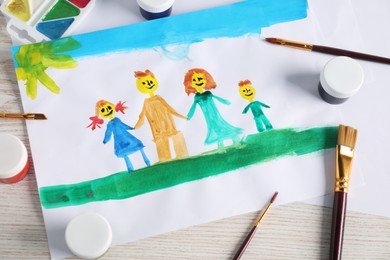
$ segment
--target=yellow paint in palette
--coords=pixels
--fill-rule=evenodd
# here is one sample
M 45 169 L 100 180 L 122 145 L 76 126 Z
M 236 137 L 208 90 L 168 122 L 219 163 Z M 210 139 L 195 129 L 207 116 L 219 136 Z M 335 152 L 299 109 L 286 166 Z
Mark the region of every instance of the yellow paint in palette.
M 29 5 L 28 0 L 11 0 L 6 6 L 6 10 L 13 15 L 23 21 L 27 21 L 29 20 L 31 16 L 30 13 L 30 9 Z
M 7 0 L 1 5 L 1 10 L 5 15 L 8 18 L 7 27 L 8 32 L 22 43 L 32 43 L 56 39 L 66 36 L 69 36 L 78 23 L 88 14 L 95 4 L 95 0 Z

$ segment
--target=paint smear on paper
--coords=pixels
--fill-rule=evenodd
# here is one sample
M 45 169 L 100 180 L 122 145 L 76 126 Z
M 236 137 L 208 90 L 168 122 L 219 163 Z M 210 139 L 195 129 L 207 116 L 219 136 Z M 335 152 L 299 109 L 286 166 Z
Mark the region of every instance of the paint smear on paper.
M 77 63 L 71 56 L 62 53 L 80 48 L 79 43 L 71 38 L 65 38 L 58 41 L 52 42 L 44 42 L 36 44 L 26 45 L 21 46 L 14 55 L 17 79 L 25 82 L 26 89 L 26 93 L 31 99 L 35 99 L 37 95 L 38 82 L 39 82 L 52 92 L 58 94 L 60 90 L 59 86 L 56 83 L 46 72 L 47 68 L 67 69 L 76 67 Z
M 338 126 L 333 127 L 314 128 L 302 130 L 290 129 L 271 130 L 266 132 L 254 134 L 249 136 L 239 144 L 228 147 L 222 154 L 220 151 L 208 152 L 200 155 L 178 160 L 158 164 L 135 171 L 130 174 L 126 172 L 121 172 L 102 178 L 74 184 L 42 187 L 40 189 L 41 204 L 46 208 L 55 208 L 85 204 L 90 202 L 125 199 L 188 182 L 218 175 L 244 167 L 288 156 L 298 156 L 336 147 L 338 131 Z
M 249 34 L 254 35 L 260 35 L 261 28 L 268 27 L 274 24 L 306 18 L 308 5 L 306 0 L 275 0 L 271 1 L 265 0 L 249 0 L 232 4 L 198 11 L 149 21 L 144 23 L 141 23 L 73 36 L 84 48 L 67 53 L 76 59 L 88 56 L 93 56 L 112 53 L 159 48 L 163 48 L 163 53 L 167 51 L 166 46 L 183 45 L 183 46 L 213 38 L 219 38 L 223 37 L 234 38 Z M 182 52 L 187 48 L 178 48 L 168 54 L 176 60 L 187 58 L 187 53 Z M 12 50 L 15 54 L 20 47 L 16 46 Z M 115 41 L 107 41 L 107 39 L 115 39 Z
M 189 47 L 190 49 L 190 44 L 178 44 L 180 45 L 170 46 L 163 46 L 162 45 L 161 50 L 164 56 L 171 60 L 176 61 L 186 59 L 190 61 L 192 60 L 188 57 Z
M 275 0 L 271 1 L 267 0 L 249 0 L 232 4 L 159 19 L 141 23 L 73 36 L 84 47 L 78 50 L 73 51 L 68 54 L 75 58 L 121 52 L 159 48 L 172 45 L 189 44 L 200 42 L 212 38 L 219 38 L 223 37 L 234 38 L 246 35 L 260 35 L 261 28 L 268 27 L 274 24 L 306 18 L 308 5 L 306 0 Z M 182 53 L 183 48 L 178 48 L 179 54 L 173 56 L 186 58 L 186 55 Z M 13 52 L 17 51 L 15 46 Z M 111 41 L 106 39 L 116 39 Z

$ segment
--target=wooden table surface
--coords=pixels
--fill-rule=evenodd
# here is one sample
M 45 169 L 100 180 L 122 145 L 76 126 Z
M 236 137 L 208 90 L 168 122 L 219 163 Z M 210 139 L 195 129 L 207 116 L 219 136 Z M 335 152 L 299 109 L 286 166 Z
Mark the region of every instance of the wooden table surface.
M 329 208 L 301 203 L 293 203 L 272 208 L 249 246 L 242 259 L 328 259 L 329 251 L 331 216 L 331 209 Z M 111 248 L 101 259 L 231 259 L 237 249 L 256 219 L 259 212 L 255 212 L 192 227 Z M 48 244 L 38 194 L 33 165 L 28 175 L 23 181 L 12 185 L 0 184 L 0 259 L 50 259 Z M 343 253 L 343 259 L 390 259 L 390 218 L 382 217 L 347 211 Z M 10 38 L 5 29 L 5 22 L 4 17 L 0 17 L 0 111 L 15 112 L 22 112 L 22 106 L 10 52 L 11 43 Z M 17 120 L 0 119 L 0 133 L 11 133 L 19 137 L 26 145 L 31 156 L 25 122 Z

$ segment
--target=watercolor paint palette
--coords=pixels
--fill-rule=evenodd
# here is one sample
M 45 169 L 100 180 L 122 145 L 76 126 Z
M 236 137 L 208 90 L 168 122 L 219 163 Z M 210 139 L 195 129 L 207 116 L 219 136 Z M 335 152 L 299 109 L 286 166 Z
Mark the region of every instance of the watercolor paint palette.
M 89 12 L 95 4 L 95 0 L 10 0 L 5 0 L 1 7 L 1 10 L 8 20 L 7 25 L 7 31 L 22 43 L 32 43 L 57 39 L 65 36 L 69 36 L 73 30 L 79 23 Z

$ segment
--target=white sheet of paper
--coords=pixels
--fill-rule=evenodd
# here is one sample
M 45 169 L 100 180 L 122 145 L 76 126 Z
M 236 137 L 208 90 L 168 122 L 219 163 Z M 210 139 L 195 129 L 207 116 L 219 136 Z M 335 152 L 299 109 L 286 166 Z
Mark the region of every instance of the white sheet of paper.
M 360 187 L 355 190 L 352 199 L 348 201 L 349 205 L 349 209 L 362 212 L 390 217 L 390 204 L 387 202 L 390 194 L 390 170 L 387 157 L 388 156 L 387 149 L 390 145 L 390 140 L 389 136 L 390 128 L 390 122 L 387 118 L 387 112 L 390 111 L 390 103 L 387 101 L 390 96 L 390 90 L 387 85 L 390 79 L 389 69 L 389 65 L 370 62 L 364 62 L 364 66 L 369 70 L 372 76 L 370 81 L 366 82 L 363 89 L 357 98 L 343 110 L 343 113 L 350 123 L 356 126 L 360 131 L 359 135 L 358 158 L 367 185 Z M 359 30 L 363 36 L 363 41 L 367 53 L 386 57 L 390 57 L 390 38 L 388 33 L 384 33 L 383 26 L 390 23 L 390 5 L 389 1 L 377 0 L 368 3 L 365 1 L 353 1 L 353 9 L 356 13 Z
M 244 38 L 225 40 L 208 40 L 200 44 L 192 44 L 189 55 L 192 59 L 173 62 L 153 50 L 143 52 L 141 60 L 136 52 L 97 57 L 80 60 L 77 68 L 60 72 L 50 70 L 50 75 L 57 75 L 56 79 L 62 90 L 58 98 L 41 88 L 37 100 L 33 102 L 23 96 L 24 110 L 44 111 L 49 118 L 61 119 L 62 125 L 58 120 L 45 122 L 45 135 L 42 135 L 42 122 L 29 122 L 28 127 L 39 186 L 76 182 L 104 176 L 109 172 L 123 171 L 124 162 L 113 155 L 113 147 L 101 145 L 104 130 L 92 132 L 85 129 L 89 116 L 94 115 L 94 102 L 103 98 L 113 102 L 126 100 L 130 108 L 121 119 L 131 125 L 135 123 L 144 98 L 135 88 L 133 71 L 149 69 L 154 72 L 160 83 L 159 94 L 181 113 L 186 114 L 193 100 L 184 93 L 182 84 L 184 72 L 193 67 L 204 67 L 212 74 L 220 86 L 212 93 L 230 100 L 233 105 L 221 108 L 224 114 L 234 115 L 229 118 L 232 124 L 243 126 L 250 134 L 255 132 L 254 123 L 240 114 L 246 103 L 239 99 L 236 86 L 237 82 L 236 76 L 251 79 L 258 92 L 259 99 L 272 107 L 264 112 L 276 128 L 336 125 L 343 119 L 339 107 L 331 106 L 319 99 L 316 88 L 321 67 L 332 57 L 288 49 L 269 44 L 256 37 Z M 256 210 L 268 199 L 267 195 L 279 190 L 277 205 L 330 193 L 333 176 L 329 176 L 329 165 L 333 165 L 333 152 L 326 152 L 324 156 L 316 154 L 280 159 L 204 180 L 188 183 L 121 201 L 108 201 L 55 209 L 43 209 L 52 255 L 55 259 L 69 255 L 63 236 L 65 226 L 72 217 L 84 211 L 95 211 L 105 215 L 113 226 L 115 244 L 122 243 L 196 224 Z M 309 17 L 304 20 L 276 25 L 263 30 L 261 37 L 276 36 L 311 42 L 323 42 L 323 37 L 317 23 L 320 19 L 316 15 L 315 8 L 310 5 Z M 185 136 L 194 136 L 187 143 L 191 154 L 196 154 L 206 148 L 198 145 L 203 142 L 205 133 L 199 135 L 197 127 L 205 124 L 199 112 L 190 122 L 176 121 L 178 129 L 182 129 Z M 146 146 L 145 152 L 155 161 L 150 133 L 144 125 L 144 130 L 135 132 Z M 218 67 L 204 57 L 218 57 Z M 144 166 L 139 158 L 133 161 L 136 168 Z M 112 155 L 109 163 L 95 158 L 106 158 Z M 358 184 L 362 182 L 358 175 L 352 180 Z M 179 68 L 176 76 L 172 76 L 172 68 Z M 246 66 L 239 66 L 244 58 Z M 340 16 L 346 10 L 339 8 Z M 177 92 L 177 96 L 173 97 L 171 91 Z M 302 183 L 302 178 L 308 182 Z
M 340 107 L 341 112 L 346 123 L 351 124 L 359 130 L 356 152 L 356 159 L 364 176 L 365 185 L 351 190 L 348 202 L 348 210 L 390 217 L 390 205 L 388 201 L 390 193 L 390 171 L 387 162 L 387 149 L 390 145 L 389 133 L 390 129 L 390 122 L 386 118 L 386 114 L 390 109 L 390 104 L 388 100 L 390 93 L 388 86 L 389 78 L 389 65 L 372 62 L 360 61 L 370 78 L 366 80 L 358 95 Z M 363 48 L 357 48 L 349 47 L 349 49 L 385 57 L 390 57 L 390 36 L 382 27 L 390 23 L 390 3 L 385 0 L 366 1 L 357 0 L 352 2 L 352 10 L 355 14 L 357 26 L 351 27 L 351 31 L 362 36 Z M 338 32 L 335 37 L 340 39 L 340 44 L 344 44 L 345 48 L 354 45 L 354 41 Z M 318 203 L 331 206 L 332 198 L 319 198 L 308 201 L 312 203 Z M 340 17 L 340 21 L 347 18 Z

